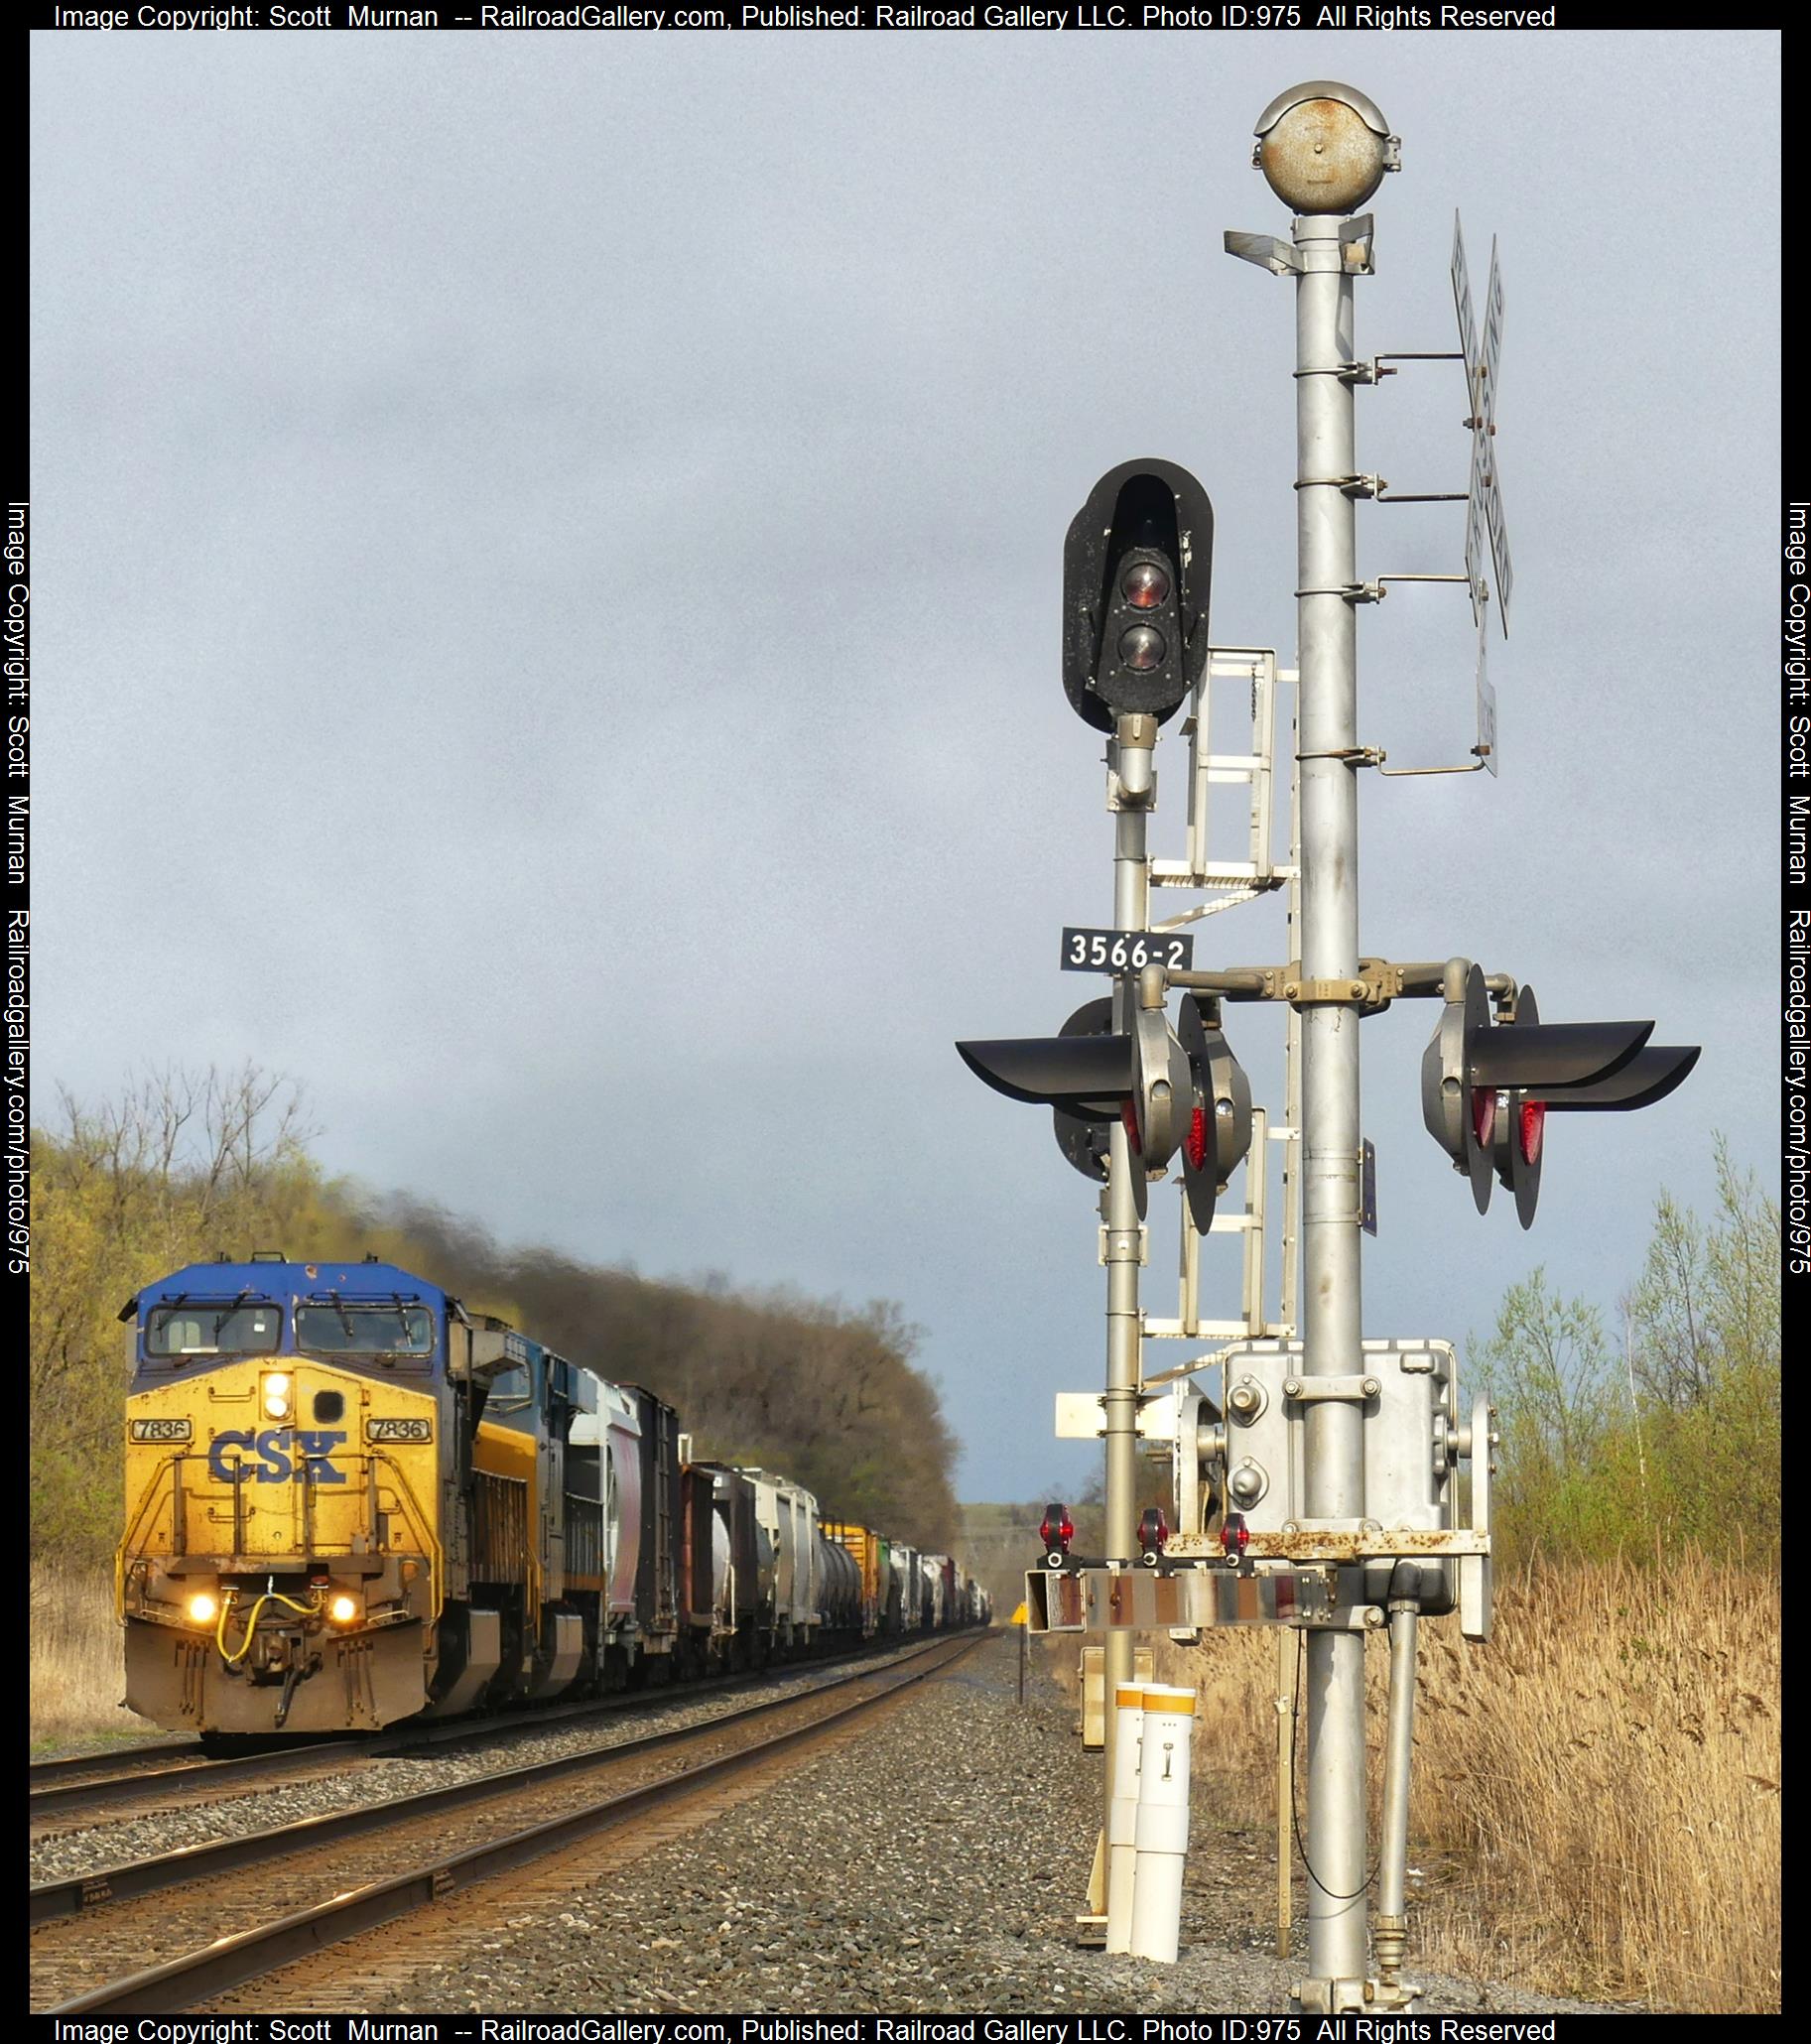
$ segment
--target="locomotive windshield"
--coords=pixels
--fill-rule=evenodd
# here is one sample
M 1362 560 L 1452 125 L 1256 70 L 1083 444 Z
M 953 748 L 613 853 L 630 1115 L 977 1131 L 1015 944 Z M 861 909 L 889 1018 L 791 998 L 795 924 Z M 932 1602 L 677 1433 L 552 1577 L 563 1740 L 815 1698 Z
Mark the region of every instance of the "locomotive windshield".
M 230 1301 L 209 1303 L 191 1302 L 152 1310 L 147 1321 L 146 1344 L 149 1354 L 176 1357 L 203 1354 L 265 1352 L 277 1349 L 281 1328 L 281 1310 L 273 1304 Z
M 420 1305 L 327 1302 L 298 1306 L 296 1316 L 297 1347 L 319 1353 L 347 1353 L 428 1357 L 435 1349 L 435 1327 L 433 1311 Z

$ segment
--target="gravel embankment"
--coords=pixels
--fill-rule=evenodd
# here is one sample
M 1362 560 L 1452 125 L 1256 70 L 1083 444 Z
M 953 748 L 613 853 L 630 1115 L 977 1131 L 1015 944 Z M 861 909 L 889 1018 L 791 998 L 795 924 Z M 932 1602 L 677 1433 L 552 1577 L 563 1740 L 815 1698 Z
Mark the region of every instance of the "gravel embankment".
M 571 1721 L 542 1732 L 520 1727 L 481 1743 L 405 1758 L 397 1755 L 350 1761 L 346 1771 L 286 1784 L 245 1785 L 222 1800 L 109 1823 L 104 1812 L 70 1811 L 69 1830 L 43 1835 L 31 1842 L 31 1882 L 69 1878 L 188 1846 L 269 1829 L 306 1818 L 426 1790 L 585 1750 L 603 1750 L 652 1732 L 680 1728 L 727 1715 L 753 1702 L 799 1694 L 854 1664 L 836 1669 L 801 1667 L 797 1672 L 689 1699 L 681 1689 L 667 1701 L 591 1721 Z M 911 1646 L 861 1662 L 863 1668 L 884 1667 L 924 1642 L 915 1640 Z
M 890 1710 L 858 1738 L 802 1763 L 773 1788 L 560 1900 L 501 1912 L 494 1931 L 457 1962 L 432 1964 L 372 1991 L 369 2012 L 989 2012 L 1280 2013 L 1303 1964 L 1276 1960 L 1266 1916 L 1274 1891 L 1271 1855 L 1197 1822 L 1184 1906 L 1182 1960 L 1172 1968 L 1078 1950 L 1069 1932 L 1095 1835 L 1098 1757 L 1081 1753 L 1072 1708 L 1035 1667 L 1028 1704 L 1017 1706 L 1014 1642 L 1001 1638 Z M 1410 1972 L 1429 1986 L 1427 2010 L 1595 2011 L 1593 2005 Z

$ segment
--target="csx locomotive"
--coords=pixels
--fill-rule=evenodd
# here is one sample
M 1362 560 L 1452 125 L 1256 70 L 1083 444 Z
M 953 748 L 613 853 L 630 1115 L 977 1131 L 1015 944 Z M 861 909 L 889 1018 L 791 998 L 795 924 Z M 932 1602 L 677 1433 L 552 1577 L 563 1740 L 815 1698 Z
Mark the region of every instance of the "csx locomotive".
M 871 1636 L 985 1621 L 986 1596 L 946 1557 L 923 1554 L 859 1526 L 821 1520 L 815 1497 L 781 1475 L 693 1459 L 676 1410 L 645 1389 L 609 1381 L 402 1269 L 379 1261 L 296 1263 L 275 1252 L 188 1267 L 144 1289 L 119 1315 L 131 1328 L 124 1530 L 115 1565 L 130 1708 L 158 1724 L 224 1743 L 245 1734 L 332 1731 L 759 1665 Z

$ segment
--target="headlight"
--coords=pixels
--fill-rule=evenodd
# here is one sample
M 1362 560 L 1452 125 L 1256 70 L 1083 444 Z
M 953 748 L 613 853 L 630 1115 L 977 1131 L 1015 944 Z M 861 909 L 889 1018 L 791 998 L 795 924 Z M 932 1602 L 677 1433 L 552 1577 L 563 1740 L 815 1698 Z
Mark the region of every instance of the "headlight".
M 263 1378 L 263 1408 L 267 1416 L 276 1420 L 288 1418 L 291 1408 L 292 1380 L 288 1374 L 274 1371 Z
M 366 1421 L 366 1439 L 373 1442 L 428 1443 L 433 1437 L 431 1418 L 372 1418 Z
M 213 1622 L 218 1613 L 218 1602 L 215 1597 L 206 1593 L 200 1593 L 190 1597 L 188 1605 L 189 1615 L 194 1622 L 204 1625 Z
M 326 1613 L 332 1622 L 343 1625 L 353 1622 L 359 1614 L 359 1605 L 354 1597 L 342 1594 L 334 1597 L 329 1601 Z

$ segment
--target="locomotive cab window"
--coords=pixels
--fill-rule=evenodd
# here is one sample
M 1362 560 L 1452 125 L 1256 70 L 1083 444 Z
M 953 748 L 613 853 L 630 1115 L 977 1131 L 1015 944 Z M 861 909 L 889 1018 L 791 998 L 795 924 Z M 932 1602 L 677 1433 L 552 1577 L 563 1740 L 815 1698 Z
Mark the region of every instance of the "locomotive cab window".
M 433 1311 L 421 1305 L 328 1302 L 299 1304 L 296 1313 L 297 1347 L 318 1354 L 345 1354 L 375 1357 L 420 1365 L 432 1357 L 437 1343 Z
M 531 1365 L 525 1361 L 518 1361 L 496 1372 L 492 1378 L 486 1408 L 492 1412 L 520 1410 L 532 1404 L 534 1395 Z
M 146 1348 L 149 1355 L 177 1359 L 197 1355 L 275 1351 L 278 1345 L 282 1322 L 281 1310 L 273 1304 L 213 1303 L 187 1302 L 178 1306 L 152 1309 L 146 1324 Z

